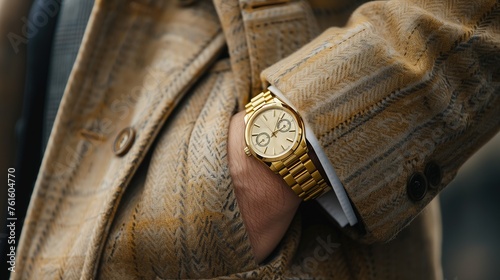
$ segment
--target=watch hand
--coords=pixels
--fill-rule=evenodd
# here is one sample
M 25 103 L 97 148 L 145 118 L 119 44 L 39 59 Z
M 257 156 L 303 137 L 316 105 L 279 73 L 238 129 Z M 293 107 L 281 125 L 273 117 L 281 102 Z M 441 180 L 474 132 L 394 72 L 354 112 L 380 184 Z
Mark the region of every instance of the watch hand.
M 278 118 L 275 125 L 275 129 L 276 130 L 272 131 L 272 133 L 271 137 L 277 137 L 276 133 L 279 131 L 278 125 L 281 120 L 284 116 L 284 114 L 282 114 L 280 118 L 279 116 Z
M 271 137 L 274 137 L 272 136 L 277 137 L 277 133 L 279 130 L 280 129 L 275 129 L 277 130 L 273 131 Z
M 271 133 L 273 133 L 273 129 L 272 129 L 268 126 L 266 122 L 263 122 L 265 126 L 269 129 Z

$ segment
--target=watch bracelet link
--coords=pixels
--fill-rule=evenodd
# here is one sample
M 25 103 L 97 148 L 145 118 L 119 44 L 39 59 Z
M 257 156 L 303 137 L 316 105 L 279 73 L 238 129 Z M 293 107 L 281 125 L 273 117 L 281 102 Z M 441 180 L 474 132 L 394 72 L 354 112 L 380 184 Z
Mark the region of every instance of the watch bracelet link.
M 249 103 L 247 103 L 245 107 L 246 111 L 246 114 L 252 114 L 256 111 L 255 110 L 270 102 L 274 97 L 269 90 L 265 92 L 262 92 L 256 96 L 251 99 Z
M 307 152 L 308 152 L 306 141 L 304 140 L 291 155 L 283 160 L 273 162 L 270 167 L 271 170 L 277 174 L 281 175 L 284 180 L 291 189 L 301 198 L 305 201 L 317 198 L 331 189 L 326 182 L 310 158 Z M 253 98 L 251 100 L 245 107 L 247 114 L 252 114 L 259 108 L 266 104 L 270 103 L 274 97 L 270 91 L 266 91 L 259 94 Z

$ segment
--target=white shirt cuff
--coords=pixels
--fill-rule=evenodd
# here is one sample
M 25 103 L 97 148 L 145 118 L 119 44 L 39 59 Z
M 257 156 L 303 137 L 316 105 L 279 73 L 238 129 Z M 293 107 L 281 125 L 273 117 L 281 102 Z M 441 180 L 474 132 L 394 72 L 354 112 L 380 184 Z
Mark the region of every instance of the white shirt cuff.
M 327 157 L 317 138 L 310 127 L 306 120 L 304 120 L 307 140 L 316 154 L 323 168 L 332 187 L 333 191 L 328 192 L 317 199 L 316 200 L 338 224 L 342 227 L 346 226 L 348 224 L 352 226 L 358 221 L 346 192 L 335 171 L 331 163 Z M 279 89 L 273 86 L 267 88 L 280 99 L 300 113 Z

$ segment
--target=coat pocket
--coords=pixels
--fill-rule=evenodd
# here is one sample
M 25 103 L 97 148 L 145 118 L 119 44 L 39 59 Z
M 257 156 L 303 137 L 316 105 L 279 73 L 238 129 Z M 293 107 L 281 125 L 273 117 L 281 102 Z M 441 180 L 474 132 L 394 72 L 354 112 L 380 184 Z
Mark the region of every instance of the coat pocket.
M 234 93 L 234 84 L 228 62 L 220 62 L 206 75 L 180 103 L 161 131 L 150 153 L 137 172 L 122 201 L 104 249 L 98 274 L 101 279 L 138 279 L 205 278 L 231 274 L 256 268 L 252 250 L 247 236 L 234 193 L 227 160 L 227 138 L 230 119 L 237 106 L 237 99 Z

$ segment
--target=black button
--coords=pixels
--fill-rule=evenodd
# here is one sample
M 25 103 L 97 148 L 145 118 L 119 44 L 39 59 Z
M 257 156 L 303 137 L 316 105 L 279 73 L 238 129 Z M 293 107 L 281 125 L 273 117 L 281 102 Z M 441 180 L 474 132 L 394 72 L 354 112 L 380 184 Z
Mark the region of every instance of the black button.
M 427 191 L 427 181 L 425 177 L 422 173 L 415 173 L 409 178 L 407 186 L 407 191 L 410 198 L 414 201 L 419 201 L 423 199 Z
M 425 175 L 428 181 L 431 188 L 436 188 L 441 182 L 442 178 L 442 174 L 440 166 L 435 162 L 432 161 L 427 164 L 425 168 Z

